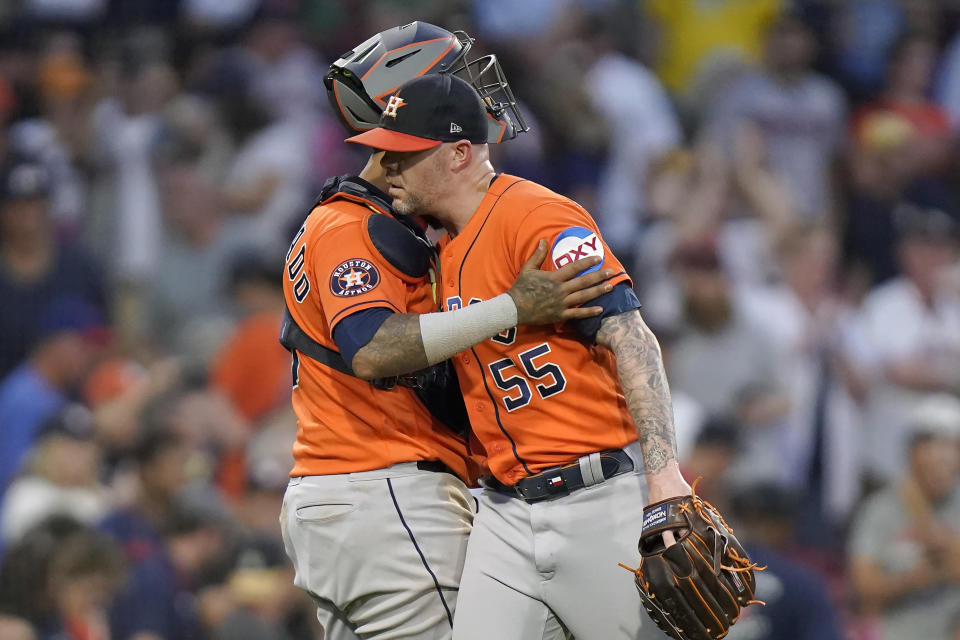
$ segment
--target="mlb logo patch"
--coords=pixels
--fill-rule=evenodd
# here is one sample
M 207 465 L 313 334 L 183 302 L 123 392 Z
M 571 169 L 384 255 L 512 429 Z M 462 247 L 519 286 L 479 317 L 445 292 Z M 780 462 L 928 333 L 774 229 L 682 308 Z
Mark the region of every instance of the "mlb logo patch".
M 583 273 L 599 270 L 603 265 L 605 255 L 603 245 L 598 236 L 592 230 L 582 227 L 572 227 L 565 230 L 558 235 L 553 245 L 551 255 L 554 266 L 558 269 L 570 263 L 591 256 L 599 256 L 601 260 L 597 265 L 583 271 Z
M 342 297 L 352 297 L 369 292 L 379 284 L 380 276 L 379 272 L 373 264 L 366 260 L 358 258 L 354 258 L 343 262 L 334 269 L 330 277 L 330 289 L 333 294 Z

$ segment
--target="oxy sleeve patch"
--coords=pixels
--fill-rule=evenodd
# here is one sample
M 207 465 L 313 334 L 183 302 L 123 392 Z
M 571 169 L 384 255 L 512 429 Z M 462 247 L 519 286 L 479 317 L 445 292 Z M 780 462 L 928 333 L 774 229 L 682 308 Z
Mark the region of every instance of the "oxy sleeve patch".
M 343 262 L 334 269 L 330 277 L 330 290 L 336 296 L 349 298 L 366 293 L 377 287 L 380 282 L 380 275 L 377 267 L 367 260 L 360 258 L 354 258 Z
M 569 263 L 591 256 L 599 256 L 601 260 L 598 264 L 584 271 L 583 273 L 599 270 L 603 265 L 605 254 L 603 245 L 596 233 L 586 227 L 570 227 L 559 234 L 553 244 L 551 256 L 555 267 L 559 269 Z

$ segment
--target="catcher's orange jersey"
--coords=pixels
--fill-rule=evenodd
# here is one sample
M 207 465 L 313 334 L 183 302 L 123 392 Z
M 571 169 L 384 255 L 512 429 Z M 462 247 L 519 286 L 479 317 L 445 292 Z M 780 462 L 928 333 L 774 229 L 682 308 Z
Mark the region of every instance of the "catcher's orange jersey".
M 605 348 L 590 344 L 569 326 L 526 326 L 513 328 L 458 355 L 454 359 L 474 433 L 486 449 L 490 470 L 500 481 L 510 484 L 548 467 L 566 463 L 594 451 L 623 447 L 637 438 L 620 386 L 613 355 Z M 535 183 L 502 174 L 497 177 L 466 227 L 454 238 L 441 241 L 442 302 L 446 311 L 493 297 L 508 289 L 541 238 L 549 241 L 552 254 L 543 268 L 554 269 L 572 260 L 596 254 L 605 258 L 599 268 L 613 269 L 615 275 L 611 282 L 630 282 L 623 268 L 605 245 L 591 216 L 580 205 Z
M 294 356 L 294 386 L 291 400 L 298 420 L 297 439 L 293 449 L 295 464 L 290 476 L 337 474 L 383 468 L 402 461 L 440 460 L 466 479 L 466 443 L 436 420 L 409 388 L 399 386 L 389 391 L 376 389 L 368 382 L 340 372 L 299 353 Z M 383 306 L 398 313 L 424 313 L 438 310 L 429 281 L 414 282 L 399 273 L 368 244 L 365 221 L 368 215 L 383 215 L 364 202 L 339 199 L 325 202 L 313 210 L 298 233 L 287 256 L 283 278 L 286 304 L 295 321 L 309 336 L 326 347 L 338 350 L 331 335 L 338 322 L 354 312 Z

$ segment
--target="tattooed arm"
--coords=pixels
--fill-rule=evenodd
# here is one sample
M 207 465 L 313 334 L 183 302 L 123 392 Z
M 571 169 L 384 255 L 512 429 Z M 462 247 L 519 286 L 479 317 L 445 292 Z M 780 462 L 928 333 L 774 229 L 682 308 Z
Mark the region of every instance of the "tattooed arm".
M 597 336 L 597 342 L 611 350 L 615 355 L 619 377 L 628 407 L 636 427 L 649 487 L 651 502 L 688 493 L 689 487 L 680 474 L 671 399 L 658 342 L 637 311 L 633 310 L 604 318 Z
M 417 314 L 393 314 L 385 320 L 368 343 L 357 351 L 351 363 L 354 372 L 359 378 L 370 379 L 409 373 L 444 360 L 517 324 L 549 324 L 598 316 L 603 307 L 581 307 L 577 306 L 612 290 L 612 285 L 602 282 L 613 275 L 611 270 L 596 271 L 577 276 L 581 272 L 595 265 L 600 260 L 594 255 L 553 271 L 538 270 L 546 256 L 546 243 L 541 241 L 538 248 L 525 264 L 507 294 L 481 303 L 472 308 L 424 315 L 432 320 L 426 325 L 433 328 L 426 337 L 431 343 L 425 346 L 421 316 Z M 498 325 L 498 318 L 505 318 Z

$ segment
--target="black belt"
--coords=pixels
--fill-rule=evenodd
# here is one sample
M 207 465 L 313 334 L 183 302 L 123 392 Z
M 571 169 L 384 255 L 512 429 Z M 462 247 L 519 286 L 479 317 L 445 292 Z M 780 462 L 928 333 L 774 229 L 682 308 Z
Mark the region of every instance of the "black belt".
M 421 460 L 416 462 L 416 465 L 419 470 L 441 473 L 448 473 L 454 475 L 456 475 L 450 467 L 441 461 L 437 460 Z
M 623 449 L 607 450 L 581 457 L 576 463 L 547 469 L 536 475 L 524 478 L 513 485 L 506 485 L 492 477 L 485 479 L 485 486 L 492 490 L 533 503 L 548 499 L 567 495 L 572 491 L 599 483 L 615 476 L 633 471 L 634 467 L 633 461 Z

